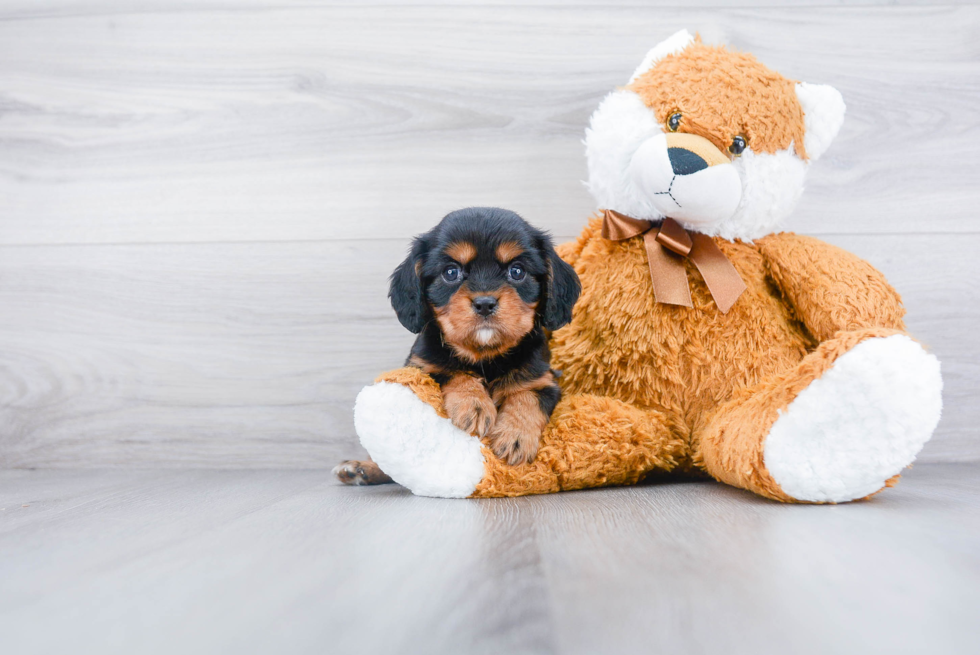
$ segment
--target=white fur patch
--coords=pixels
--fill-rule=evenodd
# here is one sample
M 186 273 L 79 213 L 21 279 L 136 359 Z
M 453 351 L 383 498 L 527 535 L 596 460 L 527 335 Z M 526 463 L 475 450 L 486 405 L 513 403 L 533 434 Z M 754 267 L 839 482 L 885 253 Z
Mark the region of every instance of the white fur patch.
M 650 50 L 646 55 L 631 77 L 629 83 L 634 82 L 637 78 L 655 65 L 658 61 L 671 54 L 675 54 L 679 52 L 689 45 L 694 40 L 692 35 L 686 30 L 681 30 Z
M 489 328 L 481 328 L 477 330 L 476 337 L 479 342 L 483 345 L 488 345 L 495 339 L 496 333 L 493 329 Z
M 733 163 L 742 183 L 742 194 L 740 203 L 732 216 L 707 228 L 695 225 L 685 226 L 713 236 L 719 236 L 730 240 L 739 239 L 749 241 L 760 238 L 777 230 L 784 220 L 791 214 L 803 192 L 808 163 L 798 158 L 791 143 L 788 148 L 771 154 L 764 153 L 758 154 L 747 148 Z
M 822 502 L 842 502 L 864 497 L 881 489 L 886 481 L 910 464 L 932 434 L 939 420 L 942 408 L 940 362 L 904 334 L 864 341 L 842 356 L 818 379 L 812 382 L 781 414 L 771 429 L 764 446 L 764 463 L 769 472 L 785 493 L 798 500 Z
M 362 444 L 372 458 L 391 478 L 417 495 L 450 498 L 462 498 L 472 495 L 485 473 L 485 462 L 478 439 L 457 429 L 450 421 L 439 416 L 431 406 L 423 402 L 408 388 L 399 384 L 382 382 L 364 388 L 357 397 L 354 410 L 355 428 Z
M 600 209 L 613 209 L 629 216 L 642 219 L 657 220 L 664 218 L 645 193 L 636 188 L 629 172 L 632 159 L 638 149 L 648 138 L 664 133 L 652 110 L 647 107 L 635 92 L 620 90 L 607 95 L 590 119 L 590 125 L 586 132 L 585 144 L 589 176 L 586 185 Z
M 815 160 L 822 156 L 838 133 L 843 123 L 846 107 L 842 96 L 838 90 L 830 86 L 802 82 L 796 84 L 797 97 L 804 112 L 805 130 L 804 147 L 810 160 Z

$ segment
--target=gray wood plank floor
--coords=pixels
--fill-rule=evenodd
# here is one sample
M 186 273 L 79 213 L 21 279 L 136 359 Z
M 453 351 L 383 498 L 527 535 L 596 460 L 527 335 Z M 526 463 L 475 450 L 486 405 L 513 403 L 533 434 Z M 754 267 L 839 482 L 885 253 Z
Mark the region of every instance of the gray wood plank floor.
M 710 482 L 678 482 L 516 499 L 463 501 L 417 498 L 395 485 L 367 488 L 340 487 L 320 471 L 0 471 L 0 641 L 3 653 L 575 653 L 797 653 L 975 653 L 980 639 L 980 464 L 937 464 L 916 466 L 896 487 L 868 501 L 838 506 L 785 506 Z

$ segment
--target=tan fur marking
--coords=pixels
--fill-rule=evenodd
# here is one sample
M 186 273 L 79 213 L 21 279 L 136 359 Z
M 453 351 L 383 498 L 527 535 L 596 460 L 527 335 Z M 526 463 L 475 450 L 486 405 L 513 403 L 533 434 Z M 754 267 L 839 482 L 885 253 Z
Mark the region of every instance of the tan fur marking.
M 804 144 L 804 114 L 795 92 L 795 82 L 765 67 L 750 54 L 731 51 L 722 46 L 708 46 L 697 40 L 680 52 L 666 57 L 626 87 L 640 95 L 646 105 L 652 108 L 662 124 L 673 114 L 680 111 L 682 117 L 678 132 L 696 134 L 708 139 L 722 152 L 726 152 L 735 136 L 742 135 L 754 153 L 771 153 L 793 146 L 798 156 L 807 160 Z
M 508 394 L 504 400 L 493 427 L 488 436 L 492 449 L 497 456 L 512 466 L 523 463 L 532 463 L 537 453 L 541 435 L 549 419 L 541 410 L 537 395 L 534 391 L 524 390 Z
M 465 283 L 443 307 L 433 308 L 446 342 L 460 358 L 473 363 L 503 354 L 515 346 L 533 327 L 537 303 L 526 304 L 512 287 L 506 286 L 496 292 L 482 295 L 489 295 L 498 299 L 498 308 L 494 314 L 485 319 L 477 314 L 472 307 L 473 296 Z M 495 334 L 489 343 L 480 342 L 477 332 L 482 329 L 492 329 Z
M 456 242 L 449 245 L 445 250 L 445 254 L 461 264 L 468 264 L 477 256 L 477 248 L 472 244 L 468 242 Z
M 454 425 L 465 432 L 480 437 L 485 436 L 491 429 L 497 416 L 497 410 L 483 382 L 471 375 L 459 373 L 453 375 L 451 379 L 442 386 L 443 401 L 450 419 Z
M 495 254 L 497 260 L 501 263 L 505 264 L 520 256 L 524 252 L 520 245 L 514 242 L 504 242 L 497 247 Z
M 429 375 L 440 372 L 441 369 L 426 361 L 416 355 L 411 355 L 407 365 L 418 368 Z
M 551 386 L 556 386 L 555 378 L 550 370 L 538 378 L 531 380 L 524 380 L 517 382 L 505 382 L 502 384 L 495 384 L 492 393 L 492 398 L 499 407 L 509 395 L 525 391 L 536 391 Z

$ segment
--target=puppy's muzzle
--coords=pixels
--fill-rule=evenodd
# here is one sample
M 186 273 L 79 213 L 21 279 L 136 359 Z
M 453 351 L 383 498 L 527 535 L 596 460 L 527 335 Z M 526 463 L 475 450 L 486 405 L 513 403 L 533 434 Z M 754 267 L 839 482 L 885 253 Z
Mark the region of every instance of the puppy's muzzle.
M 492 315 L 496 310 L 498 306 L 498 301 L 495 297 L 489 296 L 480 296 L 472 299 L 472 305 L 475 312 L 482 317 L 486 318 Z

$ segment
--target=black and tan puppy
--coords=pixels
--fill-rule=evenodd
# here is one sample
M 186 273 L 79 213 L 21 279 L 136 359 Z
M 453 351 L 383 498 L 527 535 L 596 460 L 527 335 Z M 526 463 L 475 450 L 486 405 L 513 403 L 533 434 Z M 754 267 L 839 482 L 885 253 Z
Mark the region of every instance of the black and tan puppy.
M 495 454 L 512 465 L 534 461 L 540 437 L 560 397 L 547 344 L 547 332 L 567 324 L 581 288 L 574 270 L 558 257 L 548 235 L 528 224 L 514 212 L 496 208 L 469 208 L 450 213 L 434 229 L 415 238 L 408 257 L 392 274 L 389 295 L 400 322 L 418 336 L 405 365 L 421 368 L 440 384 L 448 417 L 458 428 L 480 437 L 488 437 Z M 339 479 L 348 484 L 374 484 L 391 481 L 373 462 L 345 461 L 334 470 Z

